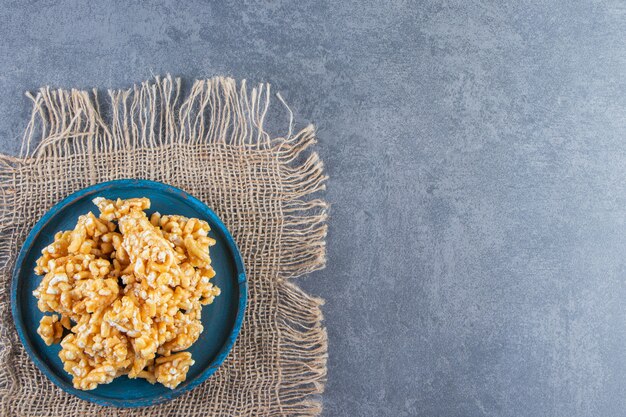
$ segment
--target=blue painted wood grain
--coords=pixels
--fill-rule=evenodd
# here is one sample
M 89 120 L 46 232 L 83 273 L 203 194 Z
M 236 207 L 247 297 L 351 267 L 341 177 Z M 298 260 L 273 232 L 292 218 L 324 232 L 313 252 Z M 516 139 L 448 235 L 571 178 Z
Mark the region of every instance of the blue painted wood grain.
M 192 389 L 210 377 L 223 362 L 232 348 L 241 328 L 247 301 L 247 282 L 243 262 L 235 241 L 219 217 L 204 203 L 178 188 L 152 181 L 132 179 L 125 179 L 102 183 L 77 191 L 50 209 L 37 223 L 28 236 L 19 254 L 14 271 L 11 292 L 12 311 L 17 331 L 26 350 L 37 367 L 60 388 L 82 399 L 106 406 L 127 407 L 149 406 L 164 402 Z M 97 196 L 116 198 L 149 197 L 152 203 L 148 214 L 157 211 L 163 214 L 177 214 L 206 220 L 212 229 L 209 235 L 218 241 L 211 249 L 212 264 L 216 272 L 215 282 L 222 292 L 211 305 L 204 306 L 202 312 L 202 322 L 204 330 L 197 342 L 189 349 L 196 363 L 190 369 L 186 381 L 173 390 L 158 384 L 152 385 L 141 379 L 130 379 L 125 376 L 117 378 L 110 384 L 102 385 L 91 391 L 76 390 L 72 385 L 70 375 L 65 372 L 59 356 L 60 345 L 46 346 L 36 332 L 42 314 L 38 309 L 36 299 L 32 293 L 42 279 L 33 272 L 36 260 L 44 247 L 51 243 L 56 232 L 73 228 L 79 215 L 92 211 L 97 213 L 97 209 L 90 201 Z

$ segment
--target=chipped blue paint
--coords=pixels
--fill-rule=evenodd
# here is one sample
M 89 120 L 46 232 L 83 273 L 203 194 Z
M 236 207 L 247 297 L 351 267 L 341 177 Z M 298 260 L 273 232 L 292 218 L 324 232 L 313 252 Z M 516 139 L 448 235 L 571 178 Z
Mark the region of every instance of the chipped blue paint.
M 234 344 L 241 328 L 247 301 L 247 282 L 242 258 L 232 236 L 217 215 L 201 201 L 181 190 L 165 184 L 145 180 L 126 179 L 102 183 L 77 191 L 50 209 L 37 223 L 28 236 L 19 254 L 14 271 L 11 292 L 12 312 L 18 334 L 29 356 L 41 371 L 60 388 L 80 398 L 103 406 L 132 407 L 150 406 L 168 401 L 197 386 L 211 376 L 224 361 Z M 212 304 L 203 308 L 202 321 L 205 328 L 200 338 L 190 349 L 196 362 L 190 369 L 187 380 L 172 391 L 160 384 L 152 385 L 143 380 L 124 377 L 117 378 L 111 384 L 103 385 L 91 391 L 76 390 L 72 385 L 70 376 L 62 369 L 62 364 L 58 356 L 60 345 L 46 346 L 36 333 L 37 324 L 42 315 L 38 309 L 32 291 L 42 279 L 32 272 L 41 249 L 51 242 L 55 232 L 73 227 L 79 215 L 95 209 L 90 200 L 97 196 L 129 198 L 134 197 L 149 197 L 153 203 L 150 212 L 158 211 L 164 214 L 178 214 L 203 218 L 212 227 L 211 236 L 218 241 L 211 251 L 213 265 L 217 273 L 214 279 L 223 292 Z

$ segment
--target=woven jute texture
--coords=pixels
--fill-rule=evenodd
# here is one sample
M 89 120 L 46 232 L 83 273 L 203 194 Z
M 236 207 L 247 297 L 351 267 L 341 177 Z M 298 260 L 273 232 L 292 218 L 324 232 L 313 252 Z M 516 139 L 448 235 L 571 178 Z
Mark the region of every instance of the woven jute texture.
M 42 89 L 31 97 L 34 111 L 26 130 L 21 157 L 0 156 L 0 283 L 0 414 L 11 416 L 234 416 L 245 415 L 278 416 L 288 415 L 313 416 L 321 412 L 320 398 L 326 375 L 327 340 L 320 309 L 322 302 L 299 289 L 290 279 L 324 267 L 327 204 L 314 193 L 323 189 L 326 178 L 320 158 L 309 147 L 316 142 L 312 125 L 292 135 L 291 123 L 285 137 L 271 138 L 263 125 L 270 101 L 270 86 L 263 83 L 252 88 L 223 76 L 194 82 L 183 95 L 180 80 L 165 76 L 127 90 L 111 91 L 99 98 L 97 92 Z M 141 409 L 104 408 L 75 398 L 56 387 L 34 366 L 19 341 L 11 318 L 9 292 L 11 276 L 18 250 L 36 221 L 53 205 L 76 190 L 100 182 L 124 178 L 143 178 L 170 184 L 195 195 L 218 213 L 233 235 L 243 255 L 249 281 L 249 302 L 240 336 L 224 364 L 206 383 L 168 403 Z M 282 97 L 271 101 L 281 107 Z

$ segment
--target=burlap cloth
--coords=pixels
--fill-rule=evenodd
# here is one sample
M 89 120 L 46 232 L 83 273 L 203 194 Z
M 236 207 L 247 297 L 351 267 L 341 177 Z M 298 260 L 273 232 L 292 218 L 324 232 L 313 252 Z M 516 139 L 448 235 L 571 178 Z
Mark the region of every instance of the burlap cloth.
M 21 158 L 0 155 L 0 216 L 1 240 L 0 403 L 2 415 L 39 416 L 160 416 L 317 415 L 322 410 L 319 400 L 326 374 L 327 340 L 320 310 L 321 301 L 302 292 L 290 279 L 324 267 L 327 203 L 310 195 L 324 188 L 325 174 L 317 154 L 307 149 L 316 142 L 312 125 L 293 135 L 290 128 L 284 138 L 271 138 L 262 126 L 270 101 L 270 87 L 264 84 L 252 88 L 223 77 L 196 81 L 183 99 L 180 80 L 165 77 L 125 91 L 109 91 L 107 98 L 98 98 L 97 92 L 52 90 L 44 87 L 33 97 L 34 110 L 25 135 Z M 74 191 L 96 183 L 121 178 L 144 178 L 177 186 L 199 198 L 216 211 L 232 233 L 242 253 L 249 279 L 249 302 L 241 334 L 227 360 L 207 382 L 167 404 L 138 409 L 102 408 L 69 395 L 51 383 L 32 363 L 18 339 L 10 312 L 9 288 L 16 255 L 31 227 L 52 205 Z

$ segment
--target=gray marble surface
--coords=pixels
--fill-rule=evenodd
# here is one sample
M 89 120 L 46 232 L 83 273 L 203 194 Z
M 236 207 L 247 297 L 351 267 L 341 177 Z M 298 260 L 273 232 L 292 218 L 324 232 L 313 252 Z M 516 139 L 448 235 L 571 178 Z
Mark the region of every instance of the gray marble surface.
M 626 408 L 626 3 L 619 1 L 392 1 L 246 2 L 242 5 L 172 1 L 142 6 L 107 1 L 89 5 L 65 1 L 4 1 L 0 14 L 0 151 L 16 154 L 30 108 L 22 92 L 42 86 L 119 88 L 167 72 L 190 79 L 220 74 L 272 83 L 290 104 L 301 127 L 311 121 L 318 126 L 320 152 L 330 176 L 326 198 L 332 203 L 327 269 L 300 280 L 306 290 L 327 300 L 324 310 L 330 341 L 328 384 L 324 396 L 325 416 L 625 416 Z M 284 120 L 275 116 L 276 133 L 283 133 Z

